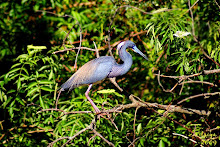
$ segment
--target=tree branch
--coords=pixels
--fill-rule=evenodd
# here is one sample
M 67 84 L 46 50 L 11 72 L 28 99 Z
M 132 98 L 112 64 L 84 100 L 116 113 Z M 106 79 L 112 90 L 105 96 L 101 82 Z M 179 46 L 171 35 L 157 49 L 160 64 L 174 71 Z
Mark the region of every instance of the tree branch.
M 199 97 L 204 96 L 202 97 L 208 98 L 210 96 L 216 95 L 220 95 L 220 92 L 216 92 L 212 93 L 205 93 L 192 96 L 189 97 L 182 100 L 177 103 L 178 105 L 188 100 Z

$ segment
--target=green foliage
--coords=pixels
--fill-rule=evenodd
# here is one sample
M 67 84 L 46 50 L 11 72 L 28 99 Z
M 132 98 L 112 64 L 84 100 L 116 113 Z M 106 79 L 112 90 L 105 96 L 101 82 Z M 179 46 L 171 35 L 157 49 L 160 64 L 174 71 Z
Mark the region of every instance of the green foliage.
M 27 54 L 23 54 L 19 55 L 16 59 L 17 62 L 12 66 L 9 72 L 1 77 L 1 100 L 2 104 L 1 107 L 4 111 L 4 120 L 7 121 L 2 123 L 6 123 L 10 124 L 9 126 L 13 127 L 15 131 L 8 131 L 4 133 L 11 134 L 15 139 L 7 142 L 12 145 L 18 143 L 25 143 L 25 139 L 26 140 L 30 139 L 29 145 L 35 143 L 36 141 L 35 139 L 31 139 L 29 134 L 27 132 L 21 135 L 14 133 L 18 131 L 19 134 L 27 130 L 27 125 L 33 125 L 35 130 L 42 127 L 46 130 L 50 129 L 50 126 L 46 126 L 42 125 L 47 122 L 51 120 L 45 120 L 43 124 L 40 124 L 36 122 L 36 120 L 40 121 L 42 119 L 36 117 L 36 110 L 40 108 L 49 108 L 49 106 L 53 104 L 53 96 L 56 96 L 54 92 L 56 90 L 57 86 L 55 79 L 56 79 L 56 73 L 59 67 L 57 63 L 58 59 L 56 55 L 44 56 L 46 55 L 42 54 L 43 50 L 47 50 L 45 46 L 37 46 L 29 45 L 27 48 Z M 39 143 L 42 143 L 46 140 L 41 140 L 43 141 Z M 52 97 L 48 100 L 47 97 Z
M 67 80 L 75 71 L 74 63 L 76 55 L 76 51 L 61 52 L 57 54 L 51 54 L 55 51 L 64 49 L 61 45 L 68 32 L 72 29 L 65 42 L 66 47 L 70 48 L 74 46 L 79 47 L 80 32 L 83 36 L 82 47 L 95 48 L 93 42 L 94 40 L 101 56 L 107 54 L 108 48 L 109 25 L 112 21 L 110 36 L 113 54 L 119 62 L 118 56 L 115 52 L 115 42 L 129 39 L 135 42 L 138 48 L 147 55 L 150 61 L 146 61 L 132 52 L 134 62 L 130 71 L 122 77 L 118 78 L 117 83 L 125 90 L 139 97 L 146 102 L 168 105 L 174 105 L 181 100 L 200 93 L 213 93 L 219 91 L 219 74 L 201 75 L 197 77 L 192 77 L 191 80 L 210 83 L 186 83 L 182 86 L 178 84 L 172 94 L 164 92 L 154 74 L 160 70 L 161 74 L 172 76 L 192 75 L 207 70 L 219 69 L 220 55 L 219 29 L 220 23 L 219 7 L 211 0 L 205 1 L 201 0 L 192 7 L 194 26 L 192 26 L 192 20 L 187 1 L 130 1 L 111 1 L 107 0 L 101 1 L 66 1 L 31 1 L 24 0 L 20 1 L 0 2 L 1 19 L 0 24 L 1 29 L 0 64 L 8 63 L 6 68 L 2 67 L 0 79 L 0 112 L 3 116 L 0 121 L 0 131 L 2 135 L 0 139 L 1 146 L 29 146 L 33 145 L 44 146 L 61 137 L 72 136 L 89 125 L 95 116 L 91 114 L 64 114 L 64 112 L 83 111 L 94 110 L 83 94 L 87 87 L 79 87 L 68 93 L 62 92 L 59 101 L 58 108 L 63 111 L 50 110 L 46 111 L 40 110 L 54 108 L 58 90 L 61 84 Z M 113 113 L 114 122 L 120 130 L 116 130 L 111 121 L 103 119 L 97 120 L 96 127 L 97 131 L 116 146 L 127 146 L 136 139 L 135 145 L 139 147 L 146 146 L 189 146 L 195 145 L 190 139 L 195 140 L 198 144 L 215 146 L 219 138 L 219 121 L 218 116 L 219 94 L 188 100 L 179 106 L 193 109 L 211 111 L 211 115 L 202 117 L 196 114 L 192 115 L 179 113 L 170 113 L 166 114 L 176 122 L 164 117 L 167 110 L 139 108 L 135 117 L 135 108 L 125 109 L 121 114 Z M 116 91 L 114 86 L 107 80 L 101 84 L 93 86 L 90 95 L 100 109 L 104 103 L 103 108 L 107 110 L 119 105 L 132 103 L 128 97 Z M 66 146 L 87 146 L 104 146 L 108 145 L 99 137 L 91 138 L 94 134 L 88 130 L 82 133 L 74 139 Z M 95 52 L 87 50 L 81 50 L 77 60 L 77 68 L 95 57 Z M 161 77 L 160 81 L 165 89 L 172 89 L 177 82 L 176 80 Z M 176 36 L 177 31 L 190 32 L 188 36 Z M 61 146 L 68 140 L 64 139 L 56 142 L 54 146 Z M 59 15 L 54 15 L 36 10 L 48 10 Z M 60 17 L 65 14 L 71 15 L 73 17 Z M 176 133 L 183 136 L 176 136 L 171 133 Z M 191 1 L 191 5 L 197 1 Z M 146 14 L 142 10 L 151 14 Z M 119 8 L 126 5 L 130 6 Z

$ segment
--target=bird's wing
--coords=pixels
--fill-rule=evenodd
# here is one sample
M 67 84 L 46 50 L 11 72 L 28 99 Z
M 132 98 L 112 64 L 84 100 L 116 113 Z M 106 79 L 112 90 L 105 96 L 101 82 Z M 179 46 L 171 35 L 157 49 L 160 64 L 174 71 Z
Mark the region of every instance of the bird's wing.
M 88 62 L 85 64 L 74 73 L 61 87 L 63 90 L 67 89 L 72 90 L 72 89 L 81 85 L 87 84 L 91 84 L 102 80 L 106 78 L 111 71 L 113 66 L 115 63 L 115 61 L 113 57 L 109 56 L 104 56 L 92 60 Z

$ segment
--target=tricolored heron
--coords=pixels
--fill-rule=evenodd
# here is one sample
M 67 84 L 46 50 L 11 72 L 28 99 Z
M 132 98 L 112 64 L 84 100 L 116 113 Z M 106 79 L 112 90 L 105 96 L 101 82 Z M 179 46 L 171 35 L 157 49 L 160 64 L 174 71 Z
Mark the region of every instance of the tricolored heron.
M 73 89 L 82 85 L 89 84 L 89 86 L 85 94 L 86 97 L 91 104 L 94 109 L 96 113 L 101 113 L 101 112 L 91 99 L 89 96 L 89 92 L 93 84 L 106 78 L 111 78 L 123 75 L 127 73 L 130 68 L 132 64 L 132 58 L 131 54 L 126 51 L 127 48 L 131 48 L 134 52 L 138 53 L 142 56 L 147 60 L 149 59 L 136 47 L 136 46 L 132 41 L 128 40 L 129 41 L 124 41 L 119 44 L 118 44 L 117 48 L 119 55 L 120 59 L 125 63 L 121 64 L 118 64 L 112 56 L 104 56 L 94 59 L 90 61 L 85 64 L 74 73 L 65 83 L 61 85 L 60 91 L 59 95 L 62 91 L 69 90 L 69 91 Z M 56 103 L 56 108 L 57 106 L 57 101 Z

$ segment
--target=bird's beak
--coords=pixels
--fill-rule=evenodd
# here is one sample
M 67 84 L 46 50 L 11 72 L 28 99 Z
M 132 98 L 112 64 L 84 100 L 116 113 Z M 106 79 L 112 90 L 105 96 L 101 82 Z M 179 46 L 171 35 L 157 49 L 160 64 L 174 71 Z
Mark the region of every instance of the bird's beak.
M 149 60 L 139 49 L 135 46 L 132 47 L 132 48 L 134 52 L 138 53 L 139 54 L 147 60 L 149 61 Z

